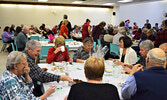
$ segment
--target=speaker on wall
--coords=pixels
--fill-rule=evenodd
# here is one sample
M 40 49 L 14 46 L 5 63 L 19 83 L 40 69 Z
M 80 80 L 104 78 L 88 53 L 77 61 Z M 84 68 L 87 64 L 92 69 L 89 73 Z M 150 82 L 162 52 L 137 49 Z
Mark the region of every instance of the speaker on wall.
M 116 12 L 113 12 L 113 15 L 116 16 Z

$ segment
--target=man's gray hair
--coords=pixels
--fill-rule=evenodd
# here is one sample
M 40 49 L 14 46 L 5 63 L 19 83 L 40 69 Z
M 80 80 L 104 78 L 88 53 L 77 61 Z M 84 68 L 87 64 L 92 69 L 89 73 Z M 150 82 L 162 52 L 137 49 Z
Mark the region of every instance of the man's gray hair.
M 6 69 L 9 70 L 13 70 L 14 68 L 14 64 L 19 64 L 21 60 L 22 57 L 26 59 L 26 55 L 24 53 L 17 51 L 12 51 L 7 57 Z
M 28 26 L 24 26 L 22 30 L 24 31 L 25 30 L 29 30 L 29 27 Z
M 152 41 L 150 40 L 144 40 L 146 41 L 142 41 L 140 44 L 140 47 L 145 49 L 145 50 L 149 51 L 149 50 L 154 48 L 154 45 Z
M 164 65 L 166 61 L 166 56 L 162 57 L 159 57 L 155 54 L 154 54 L 152 50 L 150 50 L 147 55 L 147 56 L 149 59 L 150 64 L 153 65 L 157 64 L 163 66 L 164 66 Z
M 41 47 L 41 45 L 39 41 L 35 40 L 29 40 L 26 44 L 25 50 L 27 51 L 29 49 L 33 50 L 34 49 L 37 47 Z

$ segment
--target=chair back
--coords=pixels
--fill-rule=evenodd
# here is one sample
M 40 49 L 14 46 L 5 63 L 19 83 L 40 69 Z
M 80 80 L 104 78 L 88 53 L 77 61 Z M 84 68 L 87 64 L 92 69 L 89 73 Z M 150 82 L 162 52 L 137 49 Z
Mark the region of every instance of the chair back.
M 49 41 L 49 39 L 39 39 L 39 41 Z
M 39 57 L 40 61 L 42 59 L 46 59 L 47 57 L 48 52 L 49 48 L 54 47 L 52 46 L 43 46 L 42 45 L 41 50 Z
M 12 50 L 15 51 L 15 48 L 13 43 L 11 43 L 12 47 Z
M 69 55 L 69 46 L 68 45 L 64 45 L 67 47 L 68 53 Z
M 75 40 L 71 39 L 65 39 L 65 42 L 71 41 L 71 42 Z
M 39 42 L 39 36 L 32 36 L 31 35 L 30 40 L 38 40 Z
M 93 48 L 95 51 L 96 46 L 96 42 L 93 42 Z
M 98 46 L 101 46 L 101 42 L 99 38 L 98 40 L 97 38 Z
M 113 52 L 119 56 L 119 52 L 118 47 L 116 44 L 110 43 L 110 53 Z
M 3 39 L 3 34 L 1 34 L 2 43 L 3 45 L 1 49 L 1 52 L 5 50 L 7 45 L 11 43 L 5 43 Z
M 18 50 L 17 43 L 16 42 L 17 36 L 14 36 L 14 43 L 16 50 L 17 52 Z
M 3 34 L 1 34 L 2 43 L 4 44 L 8 44 L 9 43 L 5 43 L 3 39 Z

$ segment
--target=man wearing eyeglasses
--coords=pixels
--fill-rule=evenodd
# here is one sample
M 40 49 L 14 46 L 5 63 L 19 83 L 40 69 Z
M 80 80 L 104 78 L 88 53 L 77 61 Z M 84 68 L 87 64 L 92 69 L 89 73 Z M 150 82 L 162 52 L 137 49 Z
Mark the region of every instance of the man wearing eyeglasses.
M 29 75 L 30 69 L 27 62 L 26 55 L 24 53 L 16 51 L 14 51 L 10 53 L 7 58 L 6 70 L 3 72 L 1 77 L 0 78 L 0 100 L 44 100 L 46 98 L 55 91 L 56 86 L 53 86 L 48 89 L 45 93 L 45 94 L 39 97 L 35 97 L 31 91 L 33 86 L 33 84 L 31 79 Z

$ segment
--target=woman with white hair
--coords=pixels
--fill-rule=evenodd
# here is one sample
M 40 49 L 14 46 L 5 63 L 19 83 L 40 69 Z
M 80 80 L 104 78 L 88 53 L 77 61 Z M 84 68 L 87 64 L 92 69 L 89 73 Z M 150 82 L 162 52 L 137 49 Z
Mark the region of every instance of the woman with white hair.
M 55 92 L 56 86 L 52 86 L 47 90 L 45 94 L 39 97 L 35 97 L 31 91 L 32 91 L 33 84 L 31 79 L 29 75 L 30 69 L 27 62 L 26 55 L 24 53 L 16 51 L 14 51 L 10 53 L 7 58 L 6 70 L 3 72 L 1 77 L 0 78 L 0 99 L 3 100 L 43 100 L 45 99 L 54 92 Z
M 114 34 L 113 40 L 113 44 L 115 44 L 119 45 L 119 38 L 123 36 L 125 36 L 126 31 L 124 27 L 119 27 L 118 30 L 119 30 L 117 34 L 115 36 Z

